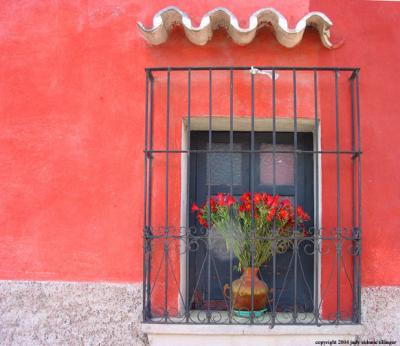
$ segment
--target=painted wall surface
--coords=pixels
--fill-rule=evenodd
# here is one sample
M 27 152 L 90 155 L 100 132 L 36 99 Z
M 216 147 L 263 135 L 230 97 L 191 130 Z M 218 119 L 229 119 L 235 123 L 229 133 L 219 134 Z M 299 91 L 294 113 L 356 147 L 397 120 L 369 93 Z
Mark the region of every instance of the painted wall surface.
M 207 46 L 199 47 L 188 42 L 180 30 L 176 30 L 167 43 L 158 47 L 151 47 L 142 39 L 136 26 L 138 20 L 150 25 L 154 13 L 172 3 L 165 1 L 109 0 L 77 1 L 47 1 L 3 2 L 0 12 L 0 279 L 90 281 L 142 281 L 143 171 L 145 80 L 144 66 L 232 65 L 361 66 L 361 101 L 363 156 L 363 250 L 362 280 L 364 286 L 387 285 L 400 285 L 399 246 L 398 237 L 400 206 L 399 149 L 397 137 L 400 127 L 397 115 L 400 110 L 398 99 L 400 70 L 397 66 L 400 54 L 397 24 L 400 17 L 400 4 L 392 2 L 348 1 L 293 1 L 286 3 L 275 1 L 209 1 L 188 3 L 180 0 L 173 3 L 198 21 L 205 12 L 222 5 L 233 11 L 244 26 L 250 14 L 261 7 L 273 6 L 283 13 L 293 26 L 308 11 L 322 11 L 334 21 L 333 36 L 344 40 L 344 45 L 335 50 L 328 50 L 322 46 L 316 33 L 308 30 L 301 45 L 293 49 L 281 47 L 270 32 L 261 31 L 253 43 L 244 47 L 233 44 L 223 32 L 218 32 Z

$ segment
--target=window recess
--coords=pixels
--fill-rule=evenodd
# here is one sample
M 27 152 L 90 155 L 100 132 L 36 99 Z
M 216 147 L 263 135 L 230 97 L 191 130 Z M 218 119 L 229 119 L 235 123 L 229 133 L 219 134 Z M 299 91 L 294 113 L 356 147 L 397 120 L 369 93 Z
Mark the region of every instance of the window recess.
M 161 67 L 146 69 L 146 89 L 144 175 L 143 321 L 150 323 L 233 324 L 261 324 L 272 327 L 281 324 L 311 325 L 360 323 L 361 209 L 361 148 L 358 68 L 284 67 L 257 66 L 251 67 Z M 231 284 L 243 274 L 237 270 L 238 259 L 212 226 L 211 217 L 202 226 L 191 208 L 193 204 L 210 206 L 210 199 L 221 193 L 235 197 L 238 202 L 246 191 L 252 200 L 251 225 L 244 241 L 248 242 L 251 259 L 250 269 L 254 267 L 259 236 L 253 197 L 263 193 L 289 200 L 295 212 L 299 206 L 310 216 L 303 225 L 298 213 L 293 212 L 292 231 L 280 234 L 275 223 L 266 237 L 273 243 L 271 256 L 259 266 L 259 272 L 251 271 L 251 307 L 245 311 L 236 310 L 234 300 L 223 287 Z M 269 287 L 267 302 L 262 310 L 255 308 L 256 283 L 259 278 Z M 286 237 L 288 247 L 284 253 L 277 251 L 280 237 Z

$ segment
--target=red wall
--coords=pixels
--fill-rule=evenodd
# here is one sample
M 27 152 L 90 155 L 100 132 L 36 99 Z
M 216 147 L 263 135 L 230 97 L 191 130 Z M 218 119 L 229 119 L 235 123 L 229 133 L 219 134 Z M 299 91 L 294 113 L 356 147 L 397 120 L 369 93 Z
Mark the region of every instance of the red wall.
M 141 21 L 150 26 L 153 13 L 172 3 L 164 1 L 153 2 L 102 0 L 84 2 L 79 0 L 64 2 L 45 1 L 3 2 L 0 12 L 0 279 L 127 281 L 140 281 L 142 277 L 143 169 L 145 66 L 214 65 L 284 65 L 361 66 L 361 101 L 363 156 L 363 285 L 400 285 L 400 276 L 398 231 L 400 227 L 400 187 L 397 134 L 400 130 L 398 96 L 400 71 L 398 67 L 400 36 L 396 33 L 400 4 L 388 2 L 350 1 L 291 1 L 288 5 L 278 1 L 215 1 L 193 2 L 179 1 L 173 2 L 198 21 L 205 12 L 217 6 L 226 6 L 238 16 L 243 26 L 251 13 L 261 7 L 273 6 L 287 16 L 292 25 L 308 11 L 323 11 L 334 21 L 334 36 L 344 39 L 344 46 L 335 50 L 328 50 L 322 46 L 316 33 L 308 32 L 300 46 L 289 50 L 279 45 L 270 33 L 262 31 L 251 45 L 241 47 L 234 44 L 220 31 L 207 46 L 197 47 L 188 42 L 178 29 L 163 46 L 151 47 L 141 38 L 135 23 Z

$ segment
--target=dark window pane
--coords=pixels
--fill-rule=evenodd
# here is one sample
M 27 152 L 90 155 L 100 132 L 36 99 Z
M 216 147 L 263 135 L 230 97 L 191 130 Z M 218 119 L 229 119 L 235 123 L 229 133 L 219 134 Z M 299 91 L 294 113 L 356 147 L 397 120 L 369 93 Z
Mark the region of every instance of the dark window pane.
M 231 181 L 231 170 L 233 173 L 233 185 L 240 185 L 242 182 L 241 170 L 242 162 L 242 153 L 209 153 L 207 160 L 207 183 L 209 180 L 210 171 L 211 171 L 211 185 L 230 185 Z M 223 143 L 212 143 L 212 150 L 229 150 L 229 144 Z M 238 143 L 233 143 L 233 150 L 242 150 L 242 145 Z M 232 156 L 232 171 L 231 168 L 231 154 Z

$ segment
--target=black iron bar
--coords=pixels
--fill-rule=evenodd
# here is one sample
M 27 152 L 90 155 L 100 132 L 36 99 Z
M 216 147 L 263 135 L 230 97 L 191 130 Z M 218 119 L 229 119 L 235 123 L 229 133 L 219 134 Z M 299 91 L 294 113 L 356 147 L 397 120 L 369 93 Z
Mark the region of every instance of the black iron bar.
M 167 83 L 166 116 L 166 152 L 165 150 L 166 158 L 166 179 L 165 186 L 166 190 L 165 197 L 165 213 L 166 211 L 165 218 L 166 232 L 168 235 L 169 229 L 169 174 L 169 156 L 170 152 L 169 147 L 169 138 L 170 116 L 170 77 L 171 73 L 168 69 L 167 76 Z
M 349 80 L 354 80 L 357 74 L 359 73 L 360 69 L 361 68 L 358 68 L 354 69 L 354 71 L 352 71 L 351 76 L 350 74 Z
M 272 70 L 272 119 L 273 131 L 272 135 L 273 145 L 273 196 L 277 195 L 276 194 L 276 74 L 275 70 Z M 273 293 L 272 299 L 273 299 L 272 309 L 271 328 L 273 328 L 276 322 L 276 313 L 277 309 L 276 304 L 276 260 L 277 242 L 276 238 L 277 234 L 276 225 L 276 220 L 274 217 L 273 222 L 273 237 L 274 237 L 272 249 L 273 251 L 273 289 L 272 293 Z
M 277 236 L 274 238 L 273 236 L 269 236 L 261 237 L 259 236 L 254 239 L 258 240 L 271 240 L 271 241 L 275 239 L 280 240 L 294 240 L 296 236 L 292 235 L 294 236 Z M 158 239 L 162 239 L 177 240 L 181 239 L 181 235 L 173 235 L 169 234 L 168 238 L 163 234 L 161 235 L 148 235 L 148 239 L 152 239 L 153 240 Z M 331 236 L 322 236 L 321 235 L 320 240 L 324 240 L 337 241 L 337 236 L 335 231 L 335 235 Z M 347 237 L 342 234 L 341 239 L 344 240 L 352 240 L 354 237 L 351 235 Z M 206 239 L 206 236 L 193 236 L 193 239 L 199 240 L 203 240 Z M 304 239 L 313 239 L 313 237 L 304 237 Z
M 251 306 L 250 323 L 253 324 L 254 322 L 254 275 L 255 245 L 255 241 L 256 233 L 254 217 L 254 207 L 255 209 L 254 200 L 254 166 L 255 134 L 255 124 L 254 119 L 255 115 L 254 94 L 255 90 L 254 79 L 254 75 L 252 72 L 251 77 L 251 166 L 250 170 L 251 174 L 251 194 L 252 200 L 251 207 L 251 249 Z
M 358 218 L 358 237 L 357 235 L 358 243 L 358 250 L 357 254 L 358 258 L 358 280 L 357 284 L 358 290 L 358 323 L 361 323 L 361 273 L 362 241 L 362 188 L 361 190 L 362 185 L 361 181 L 362 177 L 361 170 L 361 154 L 358 157 Z M 357 72 L 356 77 L 356 86 L 357 120 L 357 148 L 361 153 L 361 130 L 360 107 L 359 80 L 359 72 Z
M 315 323 L 319 326 L 319 257 L 319 213 L 319 156 L 318 152 L 319 142 L 319 130 L 318 107 L 318 74 L 317 70 L 314 70 L 314 151 L 316 152 L 314 157 L 315 167 L 315 205 L 314 228 L 314 295 L 314 302 L 313 306 Z
M 146 230 L 147 245 L 146 249 L 147 253 L 147 268 L 145 268 L 147 277 L 146 288 L 147 301 L 146 304 L 146 314 L 149 319 L 151 316 L 151 262 L 152 258 L 151 251 L 151 242 L 150 238 L 152 234 L 151 227 L 152 205 L 152 171 L 152 167 L 153 157 L 151 153 L 147 153 L 148 167 L 148 186 L 147 211 L 147 224 Z M 153 125 L 154 119 L 153 115 L 154 103 L 153 105 L 154 97 L 154 79 L 150 71 L 149 73 L 150 89 L 150 102 L 148 106 L 149 116 L 149 120 L 148 124 L 150 133 L 149 134 L 148 143 L 150 150 L 153 149 Z
M 293 252 L 294 260 L 294 292 L 293 315 L 293 322 L 296 323 L 297 319 L 297 260 L 298 252 L 297 229 L 298 225 L 297 214 L 297 203 L 298 193 L 297 170 L 298 159 L 297 152 L 298 143 L 297 132 L 297 89 L 296 70 L 293 70 L 293 101 L 294 127 L 294 222 L 294 235 L 295 235 Z
M 145 68 L 145 71 L 154 71 L 152 72 L 161 71 L 187 71 L 189 68 L 193 71 L 211 71 L 209 70 L 217 71 L 242 70 L 250 70 L 251 68 L 255 68 L 261 70 L 269 70 L 282 71 L 286 70 L 291 71 L 295 70 L 298 71 L 312 71 L 316 70 L 321 71 L 347 71 L 352 72 L 360 70 L 356 67 L 308 67 L 300 66 L 296 67 L 290 66 L 193 66 L 189 67 L 186 66 L 182 67 L 153 67 Z
M 152 199 L 151 201 L 152 193 L 152 181 L 153 173 L 152 169 L 153 155 L 153 138 L 154 116 L 154 79 L 150 74 L 150 93 L 149 116 L 149 131 L 150 129 L 149 138 L 149 144 L 150 148 L 147 152 L 147 156 L 149 160 L 148 179 L 149 180 L 148 195 L 149 195 L 148 200 L 147 225 L 149 226 L 151 225 L 152 207 Z
M 170 70 L 168 70 L 167 75 L 167 89 L 166 112 L 166 171 L 165 202 L 166 203 L 165 208 L 166 212 L 165 219 L 165 239 L 164 243 L 165 265 L 165 279 L 164 290 L 165 288 L 164 297 L 164 318 L 166 323 L 168 319 L 168 288 L 169 284 L 168 271 L 169 245 L 168 241 L 169 227 L 169 137 L 170 115 Z
M 301 150 L 275 150 L 275 153 L 279 153 L 292 154 L 296 153 L 299 154 L 344 154 L 355 155 L 358 157 L 363 152 L 355 151 L 356 152 L 348 151 L 341 151 L 329 150 L 323 151 Z M 190 152 L 193 153 L 230 153 L 230 150 L 203 150 L 199 149 L 197 150 L 191 149 L 193 150 L 169 150 L 168 153 L 174 153 L 178 154 Z M 145 152 L 150 153 L 166 153 L 166 150 L 144 150 Z M 252 153 L 252 150 L 235 150 L 235 149 L 231 152 L 236 153 Z M 273 153 L 273 150 L 254 150 L 253 153 Z
M 352 241 L 352 251 L 353 259 L 352 257 L 353 267 L 353 290 L 352 313 L 352 318 L 353 322 L 357 322 L 358 316 L 357 284 L 357 258 L 356 253 L 357 241 L 355 240 L 356 234 L 356 170 L 356 162 L 352 156 L 352 234 L 354 238 Z M 351 146 L 352 150 L 355 150 L 355 111 L 354 88 L 354 78 L 351 78 L 350 81 L 351 106 Z
M 185 306 L 186 322 L 189 322 L 190 314 L 190 299 L 189 295 L 190 295 L 188 280 L 189 280 L 189 260 L 190 233 L 190 220 L 189 216 L 190 212 L 190 179 L 188 178 L 186 187 L 187 191 L 186 199 L 187 203 L 186 214 L 186 223 L 185 236 L 186 234 L 185 243 L 185 265 L 186 273 L 185 296 Z M 190 176 L 190 162 L 191 158 L 190 154 L 191 142 L 191 71 L 189 68 L 187 78 L 188 82 L 187 95 L 187 116 L 188 120 L 187 125 L 187 147 L 189 150 L 187 154 L 187 177 L 191 177 Z
M 338 324 L 341 318 L 340 292 L 341 288 L 341 280 L 340 276 L 341 272 L 341 245 L 342 247 L 341 238 L 341 208 L 340 204 L 341 200 L 340 191 L 341 187 L 340 174 L 340 156 L 338 153 L 336 156 L 336 164 L 337 186 L 337 247 L 336 245 L 337 253 L 337 303 L 336 324 Z M 339 107 L 339 71 L 335 71 L 335 92 L 336 126 L 336 150 L 340 152 L 340 130 Z
M 157 320 L 149 320 L 145 322 L 147 323 L 145 324 L 153 324 L 157 325 L 161 324 L 165 324 L 165 322 Z M 354 323 L 350 322 L 343 320 L 345 321 L 340 321 L 340 325 L 343 326 L 354 326 Z M 280 320 L 279 325 L 284 326 L 293 326 L 294 324 L 290 322 L 285 322 L 281 321 Z M 224 326 L 233 325 L 228 322 L 214 322 L 214 324 Z M 184 323 L 185 326 L 186 325 L 201 325 L 201 323 L 199 322 L 194 322 L 192 321 L 188 323 Z M 297 323 L 298 326 L 305 326 L 305 327 L 310 325 L 309 323 L 305 322 L 301 323 Z M 168 323 L 171 324 L 183 324 L 180 321 L 174 322 L 169 321 Z M 244 322 L 240 324 L 250 325 L 248 323 Z M 326 323 L 326 325 L 332 325 L 327 323 Z M 238 324 L 239 326 L 239 323 L 235 323 Z
M 145 138 L 144 165 L 144 218 L 144 226 L 146 229 L 147 223 L 147 186 L 148 188 L 147 176 L 148 154 L 149 156 L 148 149 L 148 135 L 149 129 L 148 131 L 149 125 L 148 127 L 149 119 L 149 73 L 146 73 L 146 80 L 145 103 Z
M 213 70 L 209 69 L 209 113 L 208 117 L 209 121 L 208 138 L 208 146 L 207 161 L 209 177 L 208 178 L 208 194 L 207 192 L 208 200 L 208 206 L 209 210 L 208 217 L 208 235 L 207 240 L 208 248 L 207 255 L 208 253 L 207 283 L 207 322 L 210 323 L 211 319 L 210 305 L 211 297 L 211 245 L 211 217 L 210 219 L 211 212 L 211 177 L 212 173 L 211 168 L 211 162 L 209 154 L 212 148 L 212 71 Z
M 151 85 L 153 81 L 154 83 L 154 77 L 152 73 L 151 68 L 145 68 L 146 74 L 149 78 L 150 82 Z
M 144 209 L 143 207 L 144 213 L 144 221 L 143 244 L 143 265 L 144 271 L 143 286 L 142 309 L 143 309 L 142 313 L 142 317 L 143 321 L 147 320 L 146 307 L 146 296 L 147 270 L 147 263 L 146 259 L 147 251 L 147 239 L 146 235 L 147 231 L 147 188 L 148 184 L 147 179 L 147 167 L 148 163 L 147 158 L 147 154 L 145 151 L 144 156 Z M 149 99 L 148 101 L 149 95 L 149 73 L 146 73 L 146 79 L 145 102 L 145 149 L 148 149 L 148 117 Z
M 234 72 L 232 68 L 230 71 L 230 98 L 229 103 L 230 125 L 229 134 L 230 158 L 230 195 L 233 196 L 233 154 L 233 113 L 233 84 Z M 232 270 L 233 268 L 233 247 L 230 243 L 229 250 L 229 287 L 232 288 L 233 274 Z M 232 323 L 232 295 L 229 298 L 229 322 Z

